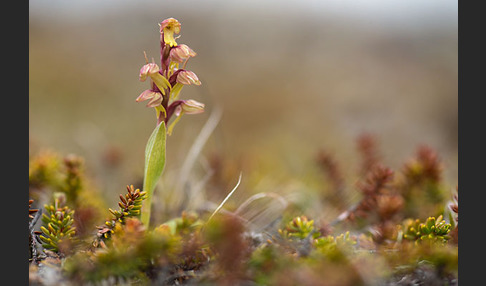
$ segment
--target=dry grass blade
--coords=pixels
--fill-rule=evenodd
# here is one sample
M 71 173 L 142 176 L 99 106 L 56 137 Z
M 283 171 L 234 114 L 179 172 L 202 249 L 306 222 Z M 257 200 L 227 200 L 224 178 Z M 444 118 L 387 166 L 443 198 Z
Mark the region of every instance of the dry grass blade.
M 208 219 L 207 222 L 209 222 L 214 215 L 219 211 L 226 202 L 233 194 L 236 190 L 240 184 L 242 176 L 242 174 L 240 173 L 238 181 L 236 185 L 232 190 L 225 198 L 221 203 L 215 210 Z
M 209 118 L 201 130 L 196 139 L 192 145 L 187 155 L 183 164 L 175 188 L 176 192 L 180 192 L 182 191 L 186 194 L 187 198 L 192 198 L 195 191 L 200 189 L 187 188 L 189 178 L 189 174 L 197 159 L 204 145 L 207 141 L 209 137 L 214 130 L 218 124 L 220 120 L 222 115 L 222 111 L 220 108 L 216 108 L 211 114 Z
M 281 196 L 275 193 L 259 193 L 252 196 L 239 206 L 235 213 L 247 223 L 250 230 L 258 233 L 266 230 L 272 226 L 282 215 L 288 204 L 288 202 Z

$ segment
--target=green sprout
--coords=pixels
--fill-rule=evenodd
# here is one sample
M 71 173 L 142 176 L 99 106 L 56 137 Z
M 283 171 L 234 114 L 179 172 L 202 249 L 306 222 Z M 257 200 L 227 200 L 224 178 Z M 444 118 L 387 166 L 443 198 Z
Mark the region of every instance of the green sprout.
M 320 234 L 319 232 L 315 232 L 314 224 L 314 220 L 309 220 L 306 216 L 302 215 L 295 218 L 286 225 L 284 229 L 279 229 L 279 233 L 284 237 L 288 239 L 296 238 L 299 239 L 304 239 L 308 237 L 312 233 L 313 238 L 317 238 Z
M 451 229 L 451 224 L 446 223 L 446 222 L 443 218 L 441 214 L 438 218 L 430 217 L 422 224 L 419 219 L 415 220 L 409 220 L 405 221 L 404 225 L 404 229 L 403 238 L 409 240 L 418 242 L 423 241 L 435 241 L 446 242 L 449 238 L 448 234 Z
M 75 234 L 75 227 L 73 226 L 74 220 L 74 210 L 68 209 L 70 208 L 64 205 L 64 194 L 56 193 L 54 205 L 45 205 L 44 207 L 48 213 L 42 215 L 42 220 L 43 224 L 41 228 L 42 235 L 38 236 L 43 243 L 42 245 L 45 249 L 60 253 L 61 248 L 60 247 L 63 242 L 70 242 Z
M 93 246 L 98 247 L 98 246 L 105 247 L 106 245 L 104 241 L 110 238 L 114 231 L 117 223 L 125 224 L 127 218 L 136 218 L 140 217 L 143 200 L 147 199 L 146 198 L 146 192 L 138 189 L 134 189 L 133 185 L 129 185 L 131 186 L 127 186 L 127 194 L 124 196 L 120 194 L 120 201 L 118 204 L 120 208 L 119 210 L 114 210 L 109 208 L 110 213 L 112 214 L 112 218 L 106 221 L 104 225 L 98 227 L 97 238 L 93 243 Z
M 352 249 L 357 243 L 356 239 L 350 236 L 350 232 L 348 230 L 347 232 L 336 236 L 329 235 L 324 237 L 320 237 L 314 240 L 314 247 L 324 253 L 327 253 L 337 248 L 342 249 Z

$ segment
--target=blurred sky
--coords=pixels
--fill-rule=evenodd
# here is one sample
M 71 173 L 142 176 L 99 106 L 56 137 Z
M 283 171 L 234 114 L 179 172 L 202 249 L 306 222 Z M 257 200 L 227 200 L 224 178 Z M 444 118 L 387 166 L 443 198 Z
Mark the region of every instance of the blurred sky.
M 343 0 L 323 1 L 312 0 L 286 1 L 269 0 L 227 1 L 180 0 L 155 1 L 91 0 L 75 1 L 31 0 L 29 4 L 29 90 L 30 140 L 37 145 L 84 156 L 101 181 L 108 179 L 102 177 L 124 178 L 123 182 L 113 185 L 102 182 L 107 188 L 122 189 L 142 173 L 144 145 L 153 128 L 154 112 L 133 101 L 148 85 L 138 81 L 138 71 L 144 62 L 143 51 L 158 62 L 158 22 L 169 17 L 177 18 L 182 24 L 182 36 L 178 42 L 190 45 L 199 54 L 187 64 L 203 81 L 202 87 L 184 87 L 180 97 L 192 98 L 206 103 L 206 114 L 183 117 L 169 141 L 169 168 L 177 169 L 205 121 L 216 106 L 224 108 L 220 124 L 207 145 L 206 153 L 219 152 L 227 156 L 260 156 L 262 163 L 297 170 L 313 161 L 313 157 L 320 148 L 327 148 L 343 160 L 354 162 L 356 156 L 354 139 L 364 131 L 376 134 L 389 164 L 396 167 L 413 154 L 418 144 L 427 144 L 437 149 L 443 157 L 454 181 L 457 176 L 457 1 L 442 0 L 372 1 Z M 123 159 L 120 169 L 108 172 L 101 159 L 112 149 L 117 149 Z
M 270 9 L 274 11 L 289 11 L 295 13 L 307 13 L 314 16 L 321 17 L 327 13 L 336 13 L 343 16 L 366 18 L 371 21 L 393 24 L 400 20 L 411 24 L 423 21 L 429 21 L 433 18 L 449 22 L 457 20 L 458 2 L 451 0 L 430 0 L 426 1 L 416 0 L 330 0 L 326 1 L 314 0 L 301 0 L 297 1 L 285 0 L 245 0 L 239 1 L 209 0 L 205 1 L 195 0 L 180 0 L 156 1 L 142 0 L 138 1 L 120 0 L 79 0 L 67 1 L 45 0 L 29 0 L 31 15 L 38 15 L 51 16 L 55 13 L 57 17 L 82 18 L 102 15 L 108 11 L 118 11 L 128 9 L 136 9 L 140 10 L 156 6 L 179 6 L 185 9 L 198 11 L 202 10 L 219 10 L 244 8 L 255 9 Z

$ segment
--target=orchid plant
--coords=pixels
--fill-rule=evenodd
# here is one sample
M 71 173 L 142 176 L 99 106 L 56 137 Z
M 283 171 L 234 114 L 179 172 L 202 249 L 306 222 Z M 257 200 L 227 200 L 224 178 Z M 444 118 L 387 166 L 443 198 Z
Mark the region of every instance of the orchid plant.
M 150 78 L 150 88 L 142 92 L 135 101 L 139 102 L 149 100 L 146 106 L 155 109 L 157 119 L 155 128 L 146 144 L 143 189 L 147 196 L 142 209 L 141 218 L 142 223 L 148 226 L 150 219 L 151 202 L 156 184 L 162 173 L 165 165 L 166 137 L 171 134 L 175 125 L 184 114 L 197 114 L 204 111 L 204 104 L 191 99 L 183 100 L 178 99 L 181 89 L 186 85 L 201 85 L 200 81 L 195 73 L 186 69 L 188 60 L 197 55 L 191 48 L 184 44 L 177 44 L 176 39 L 180 36 L 174 37 L 181 32 L 181 25 L 179 21 L 173 18 L 168 18 L 160 23 L 160 50 L 161 56 L 160 67 L 154 62 L 149 62 L 145 54 L 146 63 L 140 70 L 139 78 L 142 82 Z

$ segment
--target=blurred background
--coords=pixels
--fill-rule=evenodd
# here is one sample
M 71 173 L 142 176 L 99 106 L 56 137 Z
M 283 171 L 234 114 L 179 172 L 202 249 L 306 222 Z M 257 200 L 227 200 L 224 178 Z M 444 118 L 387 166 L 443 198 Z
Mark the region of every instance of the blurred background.
M 127 184 L 139 184 L 143 174 L 145 144 L 155 125 L 155 112 L 134 100 L 149 84 L 138 80 L 139 69 L 145 62 L 143 53 L 159 62 L 159 22 L 172 16 L 183 24 L 179 41 L 191 47 L 198 55 L 189 61 L 187 68 L 195 72 L 202 82 L 202 86 L 186 86 L 181 93 L 181 98 L 198 100 L 206 104 L 205 114 L 183 116 L 168 140 L 165 180 L 176 177 L 191 146 L 213 111 L 221 108 L 222 117 L 206 144 L 191 175 L 200 179 L 211 164 L 223 162 L 229 192 L 236 182 L 239 171 L 243 171 L 243 183 L 252 184 L 254 190 L 271 185 L 278 191 L 279 182 L 295 181 L 304 184 L 309 172 L 315 172 L 316 153 L 323 149 L 333 154 L 348 174 L 355 174 L 357 158 L 356 138 L 365 133 L 374 134 L 385 162 L 396 170 L 414 154 L 418 145 L 427 144 L 438 152 L 445 166 L 447 180 L 454 189 L 457 183 L 458 112 L 458 32 L 457 1 L 444 0 L 417 1 L 319 1 L 315 0 L 287 1 L 266 0 L 236 1 L 204 1 L 188 0 L 150 1 L 95 0 L 71 1 L 34 0 L 29 3 L 29 128 L 31 153 L 46 148 L 65 154 L 74 153 L 85 158 L 87 172 L 93 177 L 108 202 L 114 202 Z M 264 180 L 276 182 L 262 186 Z

